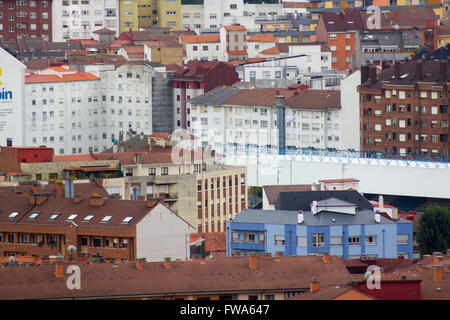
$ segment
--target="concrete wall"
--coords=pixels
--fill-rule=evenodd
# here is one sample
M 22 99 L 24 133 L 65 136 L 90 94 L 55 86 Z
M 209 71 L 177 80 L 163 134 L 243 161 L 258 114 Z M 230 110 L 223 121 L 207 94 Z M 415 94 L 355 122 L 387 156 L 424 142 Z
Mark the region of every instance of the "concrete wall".
M 351 149 L 360 150 L 360 117 L 359 98 L 359 94 L 357 91 L 357 86 L 361 84 L 361 71 L 358 70 L 341 81 L 341 105 L 342 109 L 340 114 L 341 118 L 341 141 L 340 146 L 342 150 Z
M 136 246 L 137 258 L 145 258 L 149 261 L 164 261 L 164 257 L 169 257 L 173 260 L 179 259 L 186 260 L 190 259 L 190 242 L 189 233 L 193 230 L 187 223 L 173 213 L 166 207 L 159 203 L 155 208 L 136 225 Z

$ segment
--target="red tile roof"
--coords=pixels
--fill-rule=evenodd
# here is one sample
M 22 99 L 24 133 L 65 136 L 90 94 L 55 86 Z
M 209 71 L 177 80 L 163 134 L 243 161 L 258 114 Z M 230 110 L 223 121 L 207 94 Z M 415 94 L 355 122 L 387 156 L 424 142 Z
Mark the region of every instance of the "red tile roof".
M 220 42 L 220 36 L 219 34 L 215 34 L 213 35 L 185 35 L 182 37 L 182 41 L 185 43 L 213 43 Z
M 290 108 L 309 109 L 320 109 L 337 108 L 341 108 L 340 91 L 334 90 L 316 90 L 311 89 L 299 91 L 295 94 L 285 99 L 285 105 L 292 107 Z
M 98 77 L 90 73 L 82 72 L 78 72 L 73 74 L 64 74 L 60 76 L 56 75 L 48 75 L 38 74 L 32 73 L 25 76 L 25 83 L 39 83 L 56 82 L 60 82 L 83 81 L 90 81 L 101 80 Z
M 191 293 L 196 294 L 216 292 L 244 292 L 272 290 L 284 291 L 289 290 L 304 290 L 310 287 L 311 277 L 318 277 L 322 286 L 347 283 L 352 279 L 337 257 L 331 257 L 330 263 L 323 263 L 321 257 L 303 256 L 275 258 L 258 258 L 258 270 L 249 269 L 249 257 L 222 257 L 204 261 L 171 261 L 171 268 L 165 268 L 162 262 L 153 262 L 143 263 L 143 269 L 137 269 L 134 263 L 111 264 L 107 263 L 79 264 L 82 276 L 82 286 L 80 290 L 69 290 L 66 285 L 66 278 L 55 278 L 55 265 L 43 265 L 36 267 L 0 268 L 0 299 L 16 299 L 109 297 L 171 294 L 186 295 Z
M 362 30 L 364 26 L 362 21 L 361 14 L 359 9 L 354 9 L 346 11 L 340 13 L 328 12 L 322 12 L 320 19 L 322 19 L 324 23 L 327 32 L 339 32 L 353 30 Z
M 224 26 L 225 30 L 230 31 L 245 31 L 247 30 L 245 26 L 241 25 L 232 25 L 228 26 Z
M 115 31 L 111 30 L 107 28 L 103 28 L 95 31 L 92 32 L 95 34 L 115 34 Z
M 275 47 L 270 48 L 262 51 L 259 53 L 267 55 L 273 54 L 277 54 L 280 53 L 278 49 L 279 48 L 275 46 Z
M 294 90 L 271 88 L 257 88 L 255 89 L 242 89 L 240 90 L 230 98 L 226 100 L 223 104 L 226 105 L 256 106 L 276 106 L 276 96 L 280 94 L 286 97 L 290 97 L 294 95 Z
M 247 41 L 250 42 L 276 42 L 276 37 L 275 39 L 272 33 L 265 33 L 263 34 L 255 34 L 251 36 L 249 36 Z
M 226 252 L 226 233 L 224 232 L 209 232 L 207 233 L 191 233 L 190 238 L 191 236 L 191 244 L 201 240 L 204 239 L 205 241 L 205 250 L 208 252 Z
M 347 178 L 343 179 L 331 179 L 323 180 L 319 180 L 319 182 L 328 183 L 338 183 L 353 182 L 357 182 L 361 181 L 356 179 L 350 178 Z
M 330 285 L 326 287 L 321 287 L 316 291 L 314 293 L 308 292 L 300 294 L 288 300 L 333 300 L 341 296 L 346 293 L 350 292 L 354 293 L 349 300 L 377 300 L 377 299 L 350 287 L 345 285 Z

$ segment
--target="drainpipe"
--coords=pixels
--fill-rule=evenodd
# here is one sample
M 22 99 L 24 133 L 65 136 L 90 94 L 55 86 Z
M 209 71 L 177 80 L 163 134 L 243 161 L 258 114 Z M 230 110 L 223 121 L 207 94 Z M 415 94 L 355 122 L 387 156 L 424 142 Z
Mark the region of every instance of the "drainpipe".
M 385 252 L 385 229 L 382 230 L 383 234 L 382 236 L 383 238 L 383 243 L 382 241 L 383 245 L 383 258 L 384 258 L 386 257 Z

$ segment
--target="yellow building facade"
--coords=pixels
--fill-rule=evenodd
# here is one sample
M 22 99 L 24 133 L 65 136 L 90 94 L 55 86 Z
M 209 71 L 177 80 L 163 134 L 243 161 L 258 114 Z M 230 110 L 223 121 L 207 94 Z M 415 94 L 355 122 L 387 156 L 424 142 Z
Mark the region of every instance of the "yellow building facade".
M 130 30 L 135 31 L 139 31 L 140 28 L 147 28 L 157 23 L 157 0 L 120 0 L 120 33 L 125 32 Z
M 182 30 L 182 13 L 181 0 L 157 0 L 157 19 L 159 27 L 170 27 L 174 30 Z

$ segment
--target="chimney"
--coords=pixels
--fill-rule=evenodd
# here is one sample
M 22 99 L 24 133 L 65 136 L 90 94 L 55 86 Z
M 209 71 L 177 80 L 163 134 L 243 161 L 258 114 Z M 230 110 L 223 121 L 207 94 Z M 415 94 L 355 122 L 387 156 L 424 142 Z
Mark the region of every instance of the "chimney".
M 284 251 L 276 251 L 276 253 L 275 257 L 277 258 L 284 257 L 285 256 Z
M 369 78 L 369 65 L 365 65 L 361 66 L 361 84 L 364 84 Z
M 317 201 L 313 201 L 311 205 L 311 211 L 313 214 L 313 215 L 317 213 Z
M 416 62 L 416 73 L 415 77 L 417 81 L 421 81 L 422 79 L 422 62 L 423 61 L 419 60 L 417 61 Z
M 99 195 L 94 193 L 90 198 L 89 202 L 90 206 L 99 207 L 103 205 L 106 202 L 106 198 L 103 197 Z
M 258 268 L 258 259 L 256 254 L 254 253 L 250 254 L 249 255 L 249 268 L 252 270 L 257 270 Z
M 447 82 L 447 71 L 448 61 L 440 61 L 440 72 L 439 81 L 446 82 Z
M 142 259 L 137 259 L 136 264 L 137 269 L 139 269 L 139 270 L 143 269 L 143 263 L 145 262 L 145 258 L 140 258 Z
M 330 257 L 329 252 L 325 251 L 323 252 L 322 253 L 322 261 L 325 263 L 330 263 Z
M 283 154 L 285 152 L 286 148 L 286 139 L 285 116 L 285 112 L 284 101 L 285 97 L 280 95 L 277 95 L 277 116 L 278 138 L 278 142 L 279 154 Z
M 445 265 L 444 263 L 444 272 L 446 272 L 446 273 L 450 272 L 450 264 L 446 263 Z
M 29 200 L 30 205 L 34 205 L 37 206 L 42 204 L 47 200 L 47 196 L 42 194 L 37 194 L 33 195 L 30 195 Z
M 416 270 L 419 271 L 423 271 L 424 270 L 423 265 L 423 263 L 417 263 L 416 266 Z
M 393 208 L 392 211 L 392 220 L 394 220 L 395 221 L 399 219 L 398 216 L 398 208 Z
M 73 180 L 71 179 L 66 179 L 65 182 L 65 197 L 68 198 L 74 198 L 74 187 Z
M 433 263 L 438 263 L 443 260 L 443 256 L 441 252 L 434 252 L 433 255 Z
M 384 207 L 384 199 L 382 195 L 379 195 L 379 202 L 378 200 L 379 204 L 379 208 L 381 211 Z
M 64 198 L 65 193 L 64 188 L 64 184 L 61 182 L 57 182 L 56 185 L 56 197 L 59 198 Z
M 63 265 L 62 261 L 57 261 L 55 264 L 55 275 L 57 278 L 61 278 L 64 277 L 64 263 Z
M 31 192 L 34 194 L 36 194 L 40 192 L 39 183 L 37 182 L 35 183 L 33 183 L 31 187 Z
M 316 277 L 313 277 L 310 284 L 310 292 L 313 293 L 320 289 L 320 283 Z
M 443 267 L 442 265 L 438 265 L 436 266 L 432 266 L 433 272 L 433 281 L 441 281 L 442 279 Z
M 399 79 L 400 77 L 401 70 L 400 69 L 401 62 L 399 61 L 395 61 L 394 66 L 394 75 L 395 79 Z
M 371 86 L 376 84 L 377 80 L 377 70 L 375 66 L 373 66 L 369 68 L 369 72 L 370 84 Z
M 164 267 L 167 269 L 170 269 L 172 266 L 171 258 L 169 257 L 165 257 L 164 263 Z

